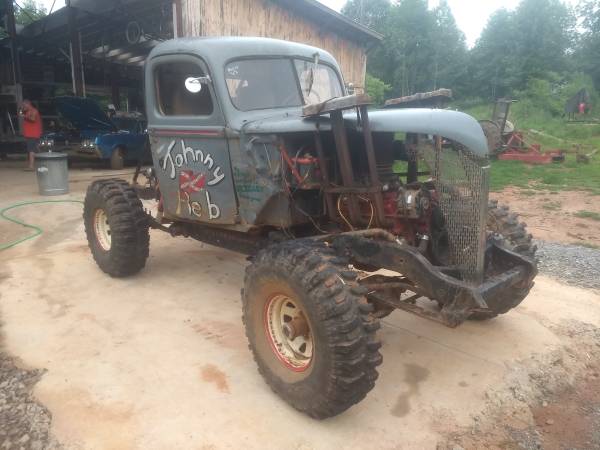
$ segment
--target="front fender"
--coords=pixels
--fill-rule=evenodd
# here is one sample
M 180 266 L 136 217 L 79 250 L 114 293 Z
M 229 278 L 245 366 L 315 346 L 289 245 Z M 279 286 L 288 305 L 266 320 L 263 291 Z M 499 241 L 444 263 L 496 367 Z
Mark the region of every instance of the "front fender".
M 101 159 L 110 159 L 114 150 L 119 146 L 111 143 L 107 143 L 102 141 L 103 140 L 97 140 L 96 142 L 96 146 Z
M 438 135 L 452 140 L 465 146 L 475 155 L 482 158 L 488 157 L 488 145 L 482 129 L 478 122 L 472 117 L 462 112 L 433 109 L 397 109 L 393 110 L 377 110 L 369 112 L 369 120 L 372 132 L 399 132 Z M 348 113 L 344 115 L 345 122 L 358 126 L 356 113 Z

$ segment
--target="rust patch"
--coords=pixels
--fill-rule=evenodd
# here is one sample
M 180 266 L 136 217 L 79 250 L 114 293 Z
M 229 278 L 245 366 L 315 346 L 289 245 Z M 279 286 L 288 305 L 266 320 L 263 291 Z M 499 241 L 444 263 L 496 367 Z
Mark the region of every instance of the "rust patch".
M 201 370 L 201 374 L 202 380 L 206 382 L 215 384 L 218 390 L 223 393 L 230 393 L 230 392 L 227 380 L 227 375 L 217 367 L 211 364 L 209 364 L 204 366 Z
M 65 249 L 67 252 L 80 253 L 86 253 L 90 252 L 90 250 L 88 244 L 76 244 L 78 245 L 73 245 L 68 247 Z
M 232 349 L 245 349 L 245 342 L 243 334 L 240 329 L 239 325 L 221 321 L 213 321 L 205 320 L 192 326 L 193 330 L 208 341 L 211 341 L 224 347 Z

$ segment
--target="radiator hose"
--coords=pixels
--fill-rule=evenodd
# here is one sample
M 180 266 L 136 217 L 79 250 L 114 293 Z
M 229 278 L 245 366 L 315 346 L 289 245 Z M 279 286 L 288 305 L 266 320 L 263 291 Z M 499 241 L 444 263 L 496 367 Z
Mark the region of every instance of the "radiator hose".
M 78 203 L 83 204 L 83 201 L 79 200 L 46 200 L 42 201 L 27 201 L 9 206 L 0 210 L 0 218 L 24 227 L 34 230 L 34 233 L 18 240 L 6 243 L 0 243 L 0 252 L 16 246 L 24 242 L 32 239 L 42 234 L 44 230 L 40 227 L 23 222 L 13 217 L 7 216 L 5 212 L 15 209 L 31 205 L 42 204 L 65 203 Z

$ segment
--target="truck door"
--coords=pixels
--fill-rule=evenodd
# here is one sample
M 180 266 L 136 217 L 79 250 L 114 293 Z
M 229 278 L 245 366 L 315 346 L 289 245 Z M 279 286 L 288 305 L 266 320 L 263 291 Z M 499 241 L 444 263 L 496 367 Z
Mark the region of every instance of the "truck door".
M 225 120 L 217 100 L 205 63 L 197 57 L 184 54 L 157 57 L 148 62 L 146 70 L 147 109 L 152 157 L 156 169 L 164 204 L 165 216 L 216 224 L 232 224 L 236 222 L 237 208 L 227 143 L 225 136 Z

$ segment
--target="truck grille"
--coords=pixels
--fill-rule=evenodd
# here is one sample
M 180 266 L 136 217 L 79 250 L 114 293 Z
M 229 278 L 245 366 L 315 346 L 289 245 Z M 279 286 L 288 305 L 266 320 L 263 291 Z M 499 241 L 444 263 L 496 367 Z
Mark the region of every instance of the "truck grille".
M 450 263 L 458 269 L 464 281 L 475 284 L 483 281 L 489 182 L 489 162 L 485 159 L 478 158 L 466 149 L 462 147 L 454 148 L 442 148 L 439 152 L 433 144 L 419 145 L 421 156 L 430 168 L 439 198 L 440 206 L 445 219 L 450 245 Z

